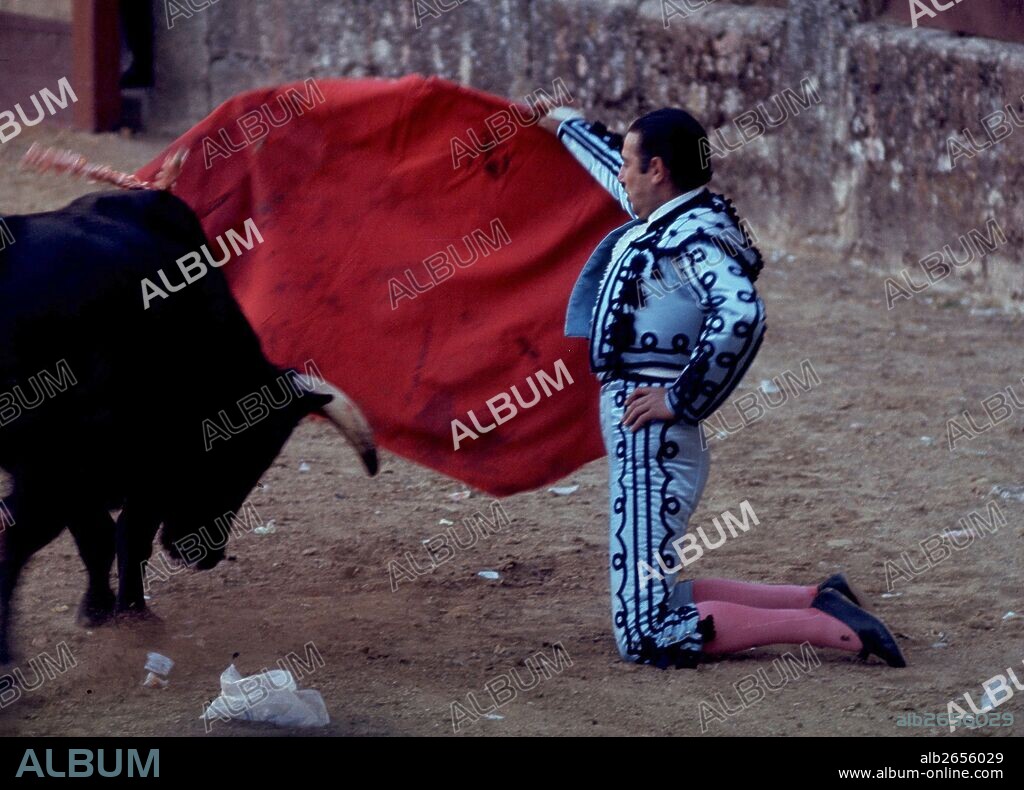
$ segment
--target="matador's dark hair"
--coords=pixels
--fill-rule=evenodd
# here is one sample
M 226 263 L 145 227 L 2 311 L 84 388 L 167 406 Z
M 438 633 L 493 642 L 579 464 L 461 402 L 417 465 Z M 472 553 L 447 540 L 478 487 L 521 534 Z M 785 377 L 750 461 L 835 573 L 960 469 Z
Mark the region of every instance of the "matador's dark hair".
M 668 170 L 674 185 L 681 190 L 688 191 L 707 184 L 712 178 L 713 171 L 710 158 L 702 154 L 701 147 L 706 144 L 707 132 L 699 121 L 686 111 L 678 108 L 663 108 L 642 116 L 630 124 L 629 131 L 639 133 L 642 156 L 641 172 L 647 172 L 652 158 L 660 156 Z

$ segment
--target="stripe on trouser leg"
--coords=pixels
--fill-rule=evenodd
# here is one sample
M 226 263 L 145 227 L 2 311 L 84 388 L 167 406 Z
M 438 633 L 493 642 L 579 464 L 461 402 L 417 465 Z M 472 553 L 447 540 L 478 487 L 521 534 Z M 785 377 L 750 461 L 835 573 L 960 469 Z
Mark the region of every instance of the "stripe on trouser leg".
M 707 478 L 710 455 L 700 442 L 700 427 L 654 421 L 635 434 L 621 424 L 627 396 L 639 386 L 662 386 L 615 380 L 607 383 L 601 388 L 601 415 L 602 431 L 609 459 L 610 513 L 610 576 L 614 632 L 621 656 L 627 659 L 662 666 L 692 666 L 700 656 L 706 630 L 692 601 L 682 602 L 683 596 L 673 594 L 680 580 L 678 573 L 664 574 L 663 565 L 675 569 L 681 564 L 671 542 L 684 535 Z M 652 578 L 641 583 L 641 560 L 665 578 Z

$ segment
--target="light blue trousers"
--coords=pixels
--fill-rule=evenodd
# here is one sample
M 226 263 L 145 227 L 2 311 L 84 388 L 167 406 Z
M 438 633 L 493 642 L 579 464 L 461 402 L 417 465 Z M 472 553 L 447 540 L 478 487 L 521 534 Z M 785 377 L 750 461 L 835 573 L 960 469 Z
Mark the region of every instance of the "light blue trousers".
M 710 454 L 701 441 L 700 428 L 682 423 L 652 422 L 636 433 L 621 424 L 627 397 L 640 386 L 666 387 L 672 382 L 642 383 L 612 379 L 601 387 L 600 414 L 603 437 L 609 461 L 610 511 L 610 570 L 613 628 L 620 653 L 625 660 L 653 663 L 658 666 L 692 666 L 699 660 L 704 639 L 710 637 L 692 599 L 692 584 L 680 578 L 681 559 L 671 544 L 686 533 L 688 522 L 699 501 L 708 476 Z

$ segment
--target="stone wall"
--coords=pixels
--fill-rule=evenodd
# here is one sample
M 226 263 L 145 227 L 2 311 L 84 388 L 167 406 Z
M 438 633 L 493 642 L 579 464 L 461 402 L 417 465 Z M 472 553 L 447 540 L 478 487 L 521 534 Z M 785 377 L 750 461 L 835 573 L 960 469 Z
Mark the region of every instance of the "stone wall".
M 886 21 L 886 0 L 754 0 L 701 4 L 690 0 L 465 0 L 448 12 L 425 12 L 437 2 L 422 0 L 419 19 L 410 0 L 219 0 L 205 9 L 166 20 L 166 3 L 157 1 L 157 85 L 149 107 L 151 128 L 179 133 L 231 95 L 255 86 L 314 77 L 434 74 L 516 99 L 561 78 L 588 114 L 621 126 L 641 112 L 668 104 L 684 105 L 703 121 L 720 145 L 738 149 L 715 157 L 717 186 L 732 195 L 766 246 L 806 238 L 836 243 L 870 265 L 898 270 L 980 228 L 994 217 L 1010 241 L 985 260 L 962 270 L 987 291 L 1007 300 L 1024 298 L 1024 271 L 1016 257 L 1024 216 L 1024 192 L 1018 187 L 1024 133 L 1011 124 L 1007 138 L 951 167 L 947 140 L 967 127 L 980 147 L 987 143 L 983 117 L 1013 104 L 1024 121 L 1024 45 L 968 37 Z M 755 137 L 765 119 L 777 120 L 779 125 Z
M 71 22 L 71 0 L 0 0 L 0 12 L 8 12 L 38 18 L 52 19 L 67 22 Z

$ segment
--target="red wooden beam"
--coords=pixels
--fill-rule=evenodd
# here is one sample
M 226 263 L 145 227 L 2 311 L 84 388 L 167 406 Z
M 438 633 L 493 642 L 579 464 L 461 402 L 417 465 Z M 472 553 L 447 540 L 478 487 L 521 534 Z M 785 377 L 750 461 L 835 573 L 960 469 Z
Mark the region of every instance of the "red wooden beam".
M 121 115 L 121 97 L 119 84 L 121 68 L 120 59 L 121 48 L 118 9 L 118 0 L 72 0 L 73 77 L 71 82 L 79 101 L 74 106 L 75 127 L 92 132 L 109 131 L 117 128 Z

